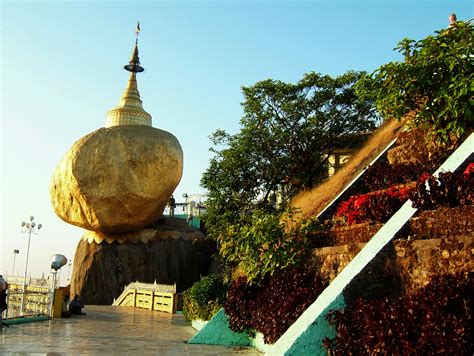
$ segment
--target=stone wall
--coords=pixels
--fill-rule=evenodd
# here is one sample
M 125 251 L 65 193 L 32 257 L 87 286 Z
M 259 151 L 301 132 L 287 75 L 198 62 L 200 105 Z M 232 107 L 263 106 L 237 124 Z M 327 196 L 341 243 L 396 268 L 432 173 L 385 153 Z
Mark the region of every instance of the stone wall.
M 379 298 L 401 293 L 413 291 L 427 284 L 431 276 L 447 274 L 462 271 L 474 271 L 474 235 L 425 240 L 412 240 L 400 239 L 388 244 L 375 260 L 370 263 L 366 268 L 351 284 L 347 290 L 351 292 L 344 297 L 349 301 L 361 296 L 367 299 Z M 320 271 L 322 278 L 331 282 L 361 249 L 366 244 L 353 244 L 351 245 L 319 248 L 313 250 L 310 263 Z
M 474 234 L 474 206 L 469 205 L 454 208 L 442 207 L 435 210 L 421 212 L 411 219 L 407 225 L 396 236 L 400 238 L 421 239 L 433 239 L 445 237 L 446 238 L 458 236 L 469 236 Z M 312 247 L 316 248 L 330 246 L 343 246 L 349 244 L 368 242 L 383 225 L 382 223 L 365 222 L 365 223 L 335 227 L 326 231 L 319 231 L 313 232 L 310 236 Z
M 336 227 L 331 231 L 333 232 L 335 245 L 342 245 L 349 244 L 355 241 L 362 243 L 368 242 L 377 232 L 384 225 L 381 223 L 363 223 L 349 226 Z
M 463 271 L 474 271 L 474 206 L 463 206 L 452 208 L 443 207 L 436 210 L 421 212 L 411 219 L 397 235 L 349 286 L 346 290 L 345 298 L 349 302 L 358 297 L 363 297 L 367 299 L 376 299 L 413 291 L 427 284 L 433 275 L 440 275 Z M 383 225 L 376 223 L 365 223 L 343 227 L 337 227 L 327 231 L 319 231 L 312 236 L 314 249 L 308 263 L 320 272 L 322 278 L 328 282 L 332 281 L 349 263 L 353 258 Z
M 474 234 L 474 206 L 470 205 L 452 208 L 442 207 L 435 210 L 422 212 L 417 216 L 411 219 L 409 223 L 409 233 L 412 238 L 419 239 L 428 239 L 445 237 L 448 238 L 454 236 L 469 236 Z

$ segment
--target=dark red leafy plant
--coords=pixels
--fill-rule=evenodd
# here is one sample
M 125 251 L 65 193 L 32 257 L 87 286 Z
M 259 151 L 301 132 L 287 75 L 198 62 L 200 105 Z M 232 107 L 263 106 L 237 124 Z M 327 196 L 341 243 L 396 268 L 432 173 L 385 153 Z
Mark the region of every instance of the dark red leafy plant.
M 227 316 L 228 316 L 230 328 L 236 332 L 252 331 L 252 312 L 254 308 L 253 304 L 258 294 L 259 288 L 255 285 L 251 285 L 247 284 L 247 279 L 244 277 L 240 277 L 231 284 L 227 292 L 227 299 L 224 303 L 223 306 Z
M 421 176 L 417 183 L 416 189 L 409 195 L 413 203 L 413 207 L 422 210 L 432 210 L 442 206 L 447 207 L 454 207 L 474 204 L 474 170 L 471 162 L 463 173 L 454 173 L 450 172 L 440 173 L 438 178 L 426 173 Z
M 261 286 L 247 285 L 245 277 L 241 277 L 232 283 L 228 291 L 228 298 L 224 305 L 224 309 L 229 319 L 229 324 L 231 329 L 238 332 L 247 331 L 251 333 L 257 331 L 262 333 L 266 343 L 274 343 L 303 312 L 317 297 L 324 288 L 324 284 L 314 271 L 303 269 L 285 269 L 265 278 Z
M 409 295 L 397 297 L 392 300 L 367 301 L 359 299 L 342 311 L 331 311 L 327 316 L 328 321 L 337 328 L 337 336 L 333 339 L 326 338 L 324 342 L 326 349 L 338 354 L 408 354 L 431 355 L 437 354 L 472 355 L 474 350 L 474 342 L 472 312 L 474 305 L 474 271 L 452 275 L 434 277 L 428 285 Z
M 368 191 L 375 191 L 385 189 L 392 186 L 406 184 L 417 181 L 418 177 L 427 169 L 419 164 L 404 164 L 390 165 L 386 159 L 381 159 L 369 168 L 367 170 L 364 175 L 364 181 Z

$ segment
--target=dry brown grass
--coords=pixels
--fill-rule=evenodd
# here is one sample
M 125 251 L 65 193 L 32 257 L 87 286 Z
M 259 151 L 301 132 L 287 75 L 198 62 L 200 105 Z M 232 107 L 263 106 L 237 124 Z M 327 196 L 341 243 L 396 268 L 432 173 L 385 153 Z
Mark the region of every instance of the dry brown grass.
M 300 210 L 299 218 L 303 219 L 317 215 L 375 158 L 378 154 L 382 152 L 385 148 L 397 135 L 401 130 L 406 120 L 399 121 L 397 120 L 389 120 L 379 127 L 360 150 L 356 153 L 344 167 L 328 180 L 313 189 L 301 192 L 294 197 L 290 205 Z

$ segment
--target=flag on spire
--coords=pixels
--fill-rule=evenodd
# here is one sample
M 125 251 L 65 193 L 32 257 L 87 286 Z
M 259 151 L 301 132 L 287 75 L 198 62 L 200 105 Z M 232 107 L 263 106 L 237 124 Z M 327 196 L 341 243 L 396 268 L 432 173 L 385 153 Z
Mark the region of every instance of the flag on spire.
M 138 38 L 138 35 L 140 31 L 140 24 L 138 20 L 136 30 L 136 35 Z

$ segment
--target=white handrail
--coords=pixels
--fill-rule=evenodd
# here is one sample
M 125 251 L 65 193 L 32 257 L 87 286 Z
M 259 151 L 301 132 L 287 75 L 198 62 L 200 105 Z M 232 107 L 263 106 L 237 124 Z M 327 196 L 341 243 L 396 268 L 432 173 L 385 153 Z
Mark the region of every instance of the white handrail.
M 172 285 L 161 284 L 157 284 L 155 279 L 155 283 L 145 283 L 136 281 L 132 282 L 125 286 L 123 292 L 116 299 L 115 297 L 112 306 L 116 306 L 126 295 L 129 290 L 148 290 L 156 292 L 176 293 L 176 283 Z

